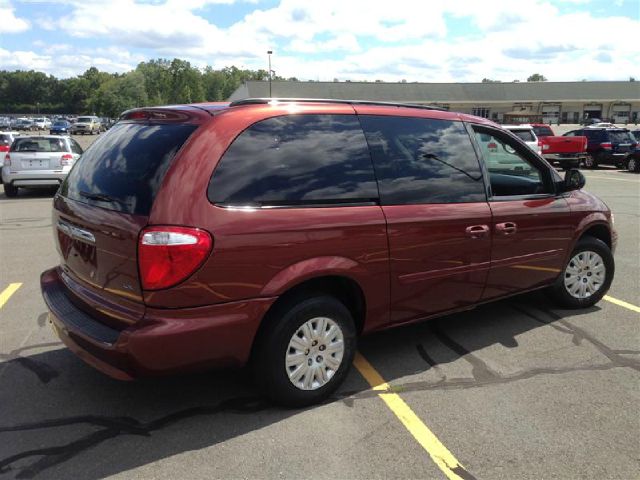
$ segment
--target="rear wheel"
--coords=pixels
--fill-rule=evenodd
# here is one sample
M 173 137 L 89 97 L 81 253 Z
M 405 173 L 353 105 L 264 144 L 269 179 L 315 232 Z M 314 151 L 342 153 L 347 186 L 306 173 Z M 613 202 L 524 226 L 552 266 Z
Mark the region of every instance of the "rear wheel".
M 6 196 L 9 197 L 16 197 L 18 193 L 18 187 L 15 186 L 10 184 L 4 184 L 4 191 Z
M 288 406 L 298 407 L 321 402 L 337 389 L 348 373 L 356 350 L 356 334 L 353 319 L 349 311 L 342 303 L 332 296 L 318 294 L 293 299 L 278 307 L 269 316 L 265 330 L 256 347 L 253 362 L 255 377 L 258 384 L 274 402 Z
M 613 256 L 608 246 L 602 241 L 593 237 L 587 236 L 580 239 L 570 256 L 569 260 L 564 270 L 550 289 L 552 295 L 562 308 L 587 308 L 597 303 L 605 294 L 609 288 L 614 275 L 615 266 Z
M 585 167 L 589 169 L 593 169 L 597 168 L 598 164 L 594 157 L 593 156 L 588 154 L 584 159 L 584 163 Z
M 630 157 L 628 161 L 627 166 L 628 171 L 633 172 L 640 172 L 640 162 L 638 158 L 634 157 Z

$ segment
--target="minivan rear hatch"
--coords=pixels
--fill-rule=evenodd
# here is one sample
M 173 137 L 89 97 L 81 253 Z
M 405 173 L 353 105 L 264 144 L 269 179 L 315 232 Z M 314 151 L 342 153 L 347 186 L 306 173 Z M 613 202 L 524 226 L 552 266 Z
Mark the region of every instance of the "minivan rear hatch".
M 63 273 L 63 281 L 86 302 L 91 303 L 93 297 L 97 303 L 103 300 L 131 307 L 143 303 L 137 261 L 138 238 L 141 230 L 147 225 L 151 207 L 165 175 L 177 153 L 198 126 L 191 123 L 155 123 L 147 121 L 124 121 L 115 125 L 86 150 L 64 181 L 54 201 L 53 225 Z

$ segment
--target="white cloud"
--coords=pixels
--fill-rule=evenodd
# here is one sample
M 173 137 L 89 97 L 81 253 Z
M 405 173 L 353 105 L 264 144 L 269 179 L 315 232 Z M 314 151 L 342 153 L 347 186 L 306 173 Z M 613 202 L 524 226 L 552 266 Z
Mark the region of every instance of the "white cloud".
M 48 72 L 67 75 L 81 73 L 92 64 L 110 71 L 133 68 L 139 61 L 160 56 L 184 58 L 199 66 L 261 68 L 266 69 L 266 50 L 274 49 L 273 68 L 280 76 L 307 79 L 397 80 L 420 81 L 479 81 L 485 77 L 506 81 L 523 80 L 532 73 L 542 73 L 550 80 L 625 79 L 631 76 L 640 77 L 640 55 L 635 32 L 640 31 L 638 18 L 592 16 L 580 0 L 563 0 L 572 7 L 571 13 L 560 13 L 559 2 L 544 0 L 521 0 L 515 3 L 496 0 L 454 0 L 373 2 L 369 0 L 325 0 L 318 2 L 303 0 L 283 0 L 273 8 L 258 7 L 232 26 L 224 28 L 203 17 L 203 7 L 216 3 L 231 3 L 235 0 L 154 0 L 141 3 L 131 0 L 112 0 L 108 2 L 91 2 L 84 0 L 66 0 L 72 12 L 55 22 L 35 16 L 34 24 L 66 32 L 72 37 L 51 45 L 33 43 L 35 52 L 13 52 L 29 67 L 45 62 Z M 83 49 L 84 38 L 104 41 L 103 54 Z M 0 56 L 0 68 L 16 65 L 16 59 L 9 62 Z M 460 32 L 460 24 L 472 26 L 467 32 Z M 0 8 L 11 8 L 6 1 L 0 0 Z M 70 62 L 74 57 L 79 62 L 74 66 Z
M 15 10 L 11 3 L 7 0 L 0 0 L 0 34 L 12 34 L 24 32 L 30 28 L 30 23 L 26 20 L 15 16 Z

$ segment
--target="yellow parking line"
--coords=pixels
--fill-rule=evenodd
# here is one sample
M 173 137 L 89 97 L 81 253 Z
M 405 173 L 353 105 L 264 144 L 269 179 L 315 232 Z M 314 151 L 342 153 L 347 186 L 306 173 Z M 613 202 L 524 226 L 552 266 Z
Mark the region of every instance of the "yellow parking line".
M 402 399 L 397 393 L 393 393 L 387 383 L 375 369 L 361 354 L 357 352 L 354 361 L 355 367 L 371 386 L 373 390 L 382 391 L 379 396 L 413 436 L 416 440 L 427 452 L 435 463 L 450 480 L 461 480 L 473 478 L 451 453 Z
M 607 295 L 606 295 L 602 298 L 607 301 L 628 309 L 637 313 L 640 313 L 640 307 L 637 306 L 632 304 Z
M 22 283 L 11 283 L 5 290 L 0 293 L 0 308 L 2 308 L 9 299 L 22 285 Z

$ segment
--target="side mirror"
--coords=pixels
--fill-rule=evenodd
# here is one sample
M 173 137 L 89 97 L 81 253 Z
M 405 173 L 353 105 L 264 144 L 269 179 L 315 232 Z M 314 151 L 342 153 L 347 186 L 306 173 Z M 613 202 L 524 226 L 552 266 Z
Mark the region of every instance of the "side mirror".
M 586 178 L 580 170 L 576 169 L 571 169 L 566 171 L 562 190 L 565 192 L 583 189 L 586 183 Z

